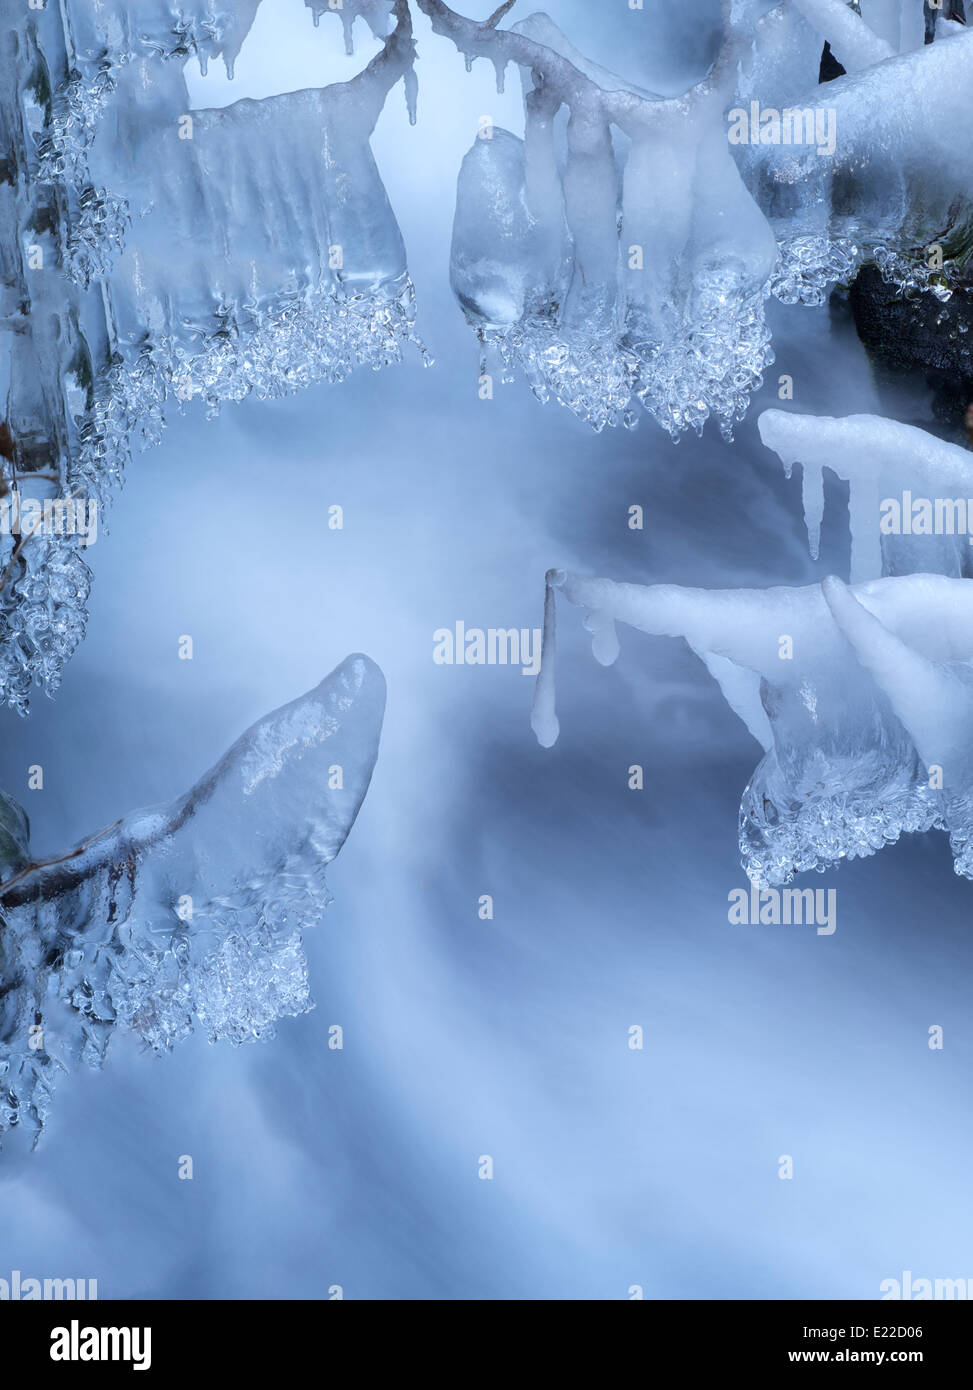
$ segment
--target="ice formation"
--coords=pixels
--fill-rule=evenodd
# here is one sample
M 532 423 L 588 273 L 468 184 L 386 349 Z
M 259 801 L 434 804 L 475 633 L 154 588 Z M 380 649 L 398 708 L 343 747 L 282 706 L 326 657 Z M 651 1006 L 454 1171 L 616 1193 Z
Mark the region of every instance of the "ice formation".
M 970 534 L 973 530 L 973 455 L 969 450 L 940 439 L 919 428 L 869 414 L 840 418 L 820 417 L 772 409 L 762 413 L 757 422 L 762 442 L 780 456 L 789 478 L 794 464 L 802 464 L 804 514 L 812 557 L 817 558 L 825 502 L 824 468 L 849 484 L 849 512 L 851 535 L 851 581 L 856 582 L 885 575 L 927 572 L 959 576 L 973 576 Z
M 973 155 L 958 134 L 971 122 L 973 47 L 958 0 L 925 17 L 911 0 L 786 0 L 766 11 L 763 0 L 723 0 L 724 40 L 710 73 L 679 98 L 642 90 L 586 60 L 542 13 L 502 29 L 509 2 L 484 23 L 467 21 L 439 0 L 417 0 L 435 28 L 466 55 L 519 71 L 524 89 L 524 135 L 484 129 L 460 169 L 451 261 L 451 283 L 484 348 L 498 354 L 504 375 L 519 365 L 539 399 L 557 399 L 594 427 L 637 422 L 639 404 L 675 438 L 713 417 L 728 435 L 772 359 L 765 297 L 816 304 L 869 260 L 903 296 L 932 292 L 947 320 L 955 291 L 968 288 L 973 229 Z M 387 94 L 400 80 L 415 118 L 415 48 L 408 0 L 306 0 L 314 19 L 338 12 L 349 49 L 357 20 L 382 39 L 381 52 L 350 82 L 190 112 L 183 67 L 192 59 L 233 65 L 259 8 L 259 0 L 132 0 L 128 5 L 71 0 L 37 9 L 8 3 L 4 18 L 12 77 L 3 90 L 0 216 L 6 416 L 0 435 L 0 494 L 28 480 L 40 501 L 73 497 L 105 505 L 132 445 L 157 441 L 169 407 L 200 398 L 211 412 L 252 392 L 267 397 L 398 361 L 416 339 L 414 294 L 401 235 L 369 145 Z M 83 633 L 90 577 L 78 536 L 37 531 L 28 537 L 0 536 L 0 698 L 24 713 L 35 680 L 50 692 Z M 787 113 L 833 123 L 834 148 L 787 141 Z M 836 81 L 817 81 L 825 39 L 848 72 Z M 757 140 L 733 141 L 735 118 L 755 112 Z
M 312 10 L 315 26 L 319 23 L 320 18 L 324 13 L 338 14 L 341 19 L 344 33 L 346 53 L 350 55 L 354 52 L 354 37 L 353 32 L 355 20 L 362 18 L 376 37 L 385 37 L 388 31 L 389 18 L 395 7 L 394 0 L 344 0 L 337 6 L 330 0 L 304 0 L 305 5 Z
M 763 126 L 757 142 L 737 145 L 745 180 L 773 226 L 781 252 L 771 288 L 783 302 L 823 303 L 834 283 L 848 283 L 863 264 L 871 261 L 902 294 L 930 290 L 945 300 L 966 271 L 973 237 L 973 158 L 968 143 L 956 137 L 973 119 L 973 32 L 942 18 L 933 31 L 937 41 L 925 44 L 921 7 L 865 6 L 862 19 L 838 0 L 786 0 L 757 24 L 756 57 L 740 96 L 757 103 Z M 814 51 L 820 37 L 830 40 L 848 75 L 818 86 Z M 772 114 L 789 111 L 800 117 L 800 139 L 789 139 L 787 123 L 775 128 Z M 822 147 L 807 131 L 833 131 L 833 149 Z
M 860 13 L 842 0 L 785 0 L 763 14 L 751 3 L 724 3 L 724 44 L 710 75 L 678 99 L 660 99 L 587 62 L 545 15 L 534 15 L 506 31 L 495 27 L 508 5 L 482 25 L 463 19 L 438 0 L 419 0 L 435 29 L 451 38 L 468 59 L 487 56 L 502 81 L 508 63 L 520 67 L 525 89 L 525 137 L 496 129 L 480 132 L 463 164 L 458 184 L 451 271 L 453 289 L 483 346 L 497 350 L 505 373 L 519 365 L 539 399 L 555 398 L 596 428 L 635 421 L 638 401 L 675 437 L 712 415 L 728 434 L 772 358 L 762 303 L 769 292 L 787 303 L 819 304 L 869 262 L 902 294 L 930 290 L 946 301 L 965 276 L 973 235 L 973 156 L 959 135 L 973 117 L 973 37 L 943 11 L 928 23 L 917 3 L 871 3 Z M 828 41 L 846 76 L 819 84 L 822 44 Z
M 100 1067 L 115 1028 L 131 1030 L 151 1048 L 163 1053 L 199 1024 L 212 1040 L 242 1041 L 272 1035 L 274 1021 L 312 1008 L 301 933 L 317 923 L 329 900 L 323 871 L 339 851 L 360 809 L 376 760 L 385 702 L 384 676 L 366 656 L 350 656 L 311 692 L 259 720 L 187 794 L 168 805 L 129 814 L 70 853 L 36 862 L 30 857 L 27 818 L 17 804 L 0 794 L 0 1134 L 14 1126 L 39 1134 L 48 1111 L 56 1075 L 75 1059 Z
M 554 570 L 548 574 L 543 662 L 536 689 L 532 725 L 541 745 L 550 747 L 559 737 L 553 683 L 554 592 L 583 608 L 596 659 L 607 666 L 618 656 L 617 621 L 653 635 L 681 636 L 708 667 L 729 704 L 765 751 L 743 795 L 740 814 L 740 846 L 743 865 L 753 882 L 771 886 L 787 883 L 796 873 L 832 868 L 844 860 L 870 855 L 907 832 L 949 829 L 957 873 L 973 878 L 973 750 L 968 737 L 973 664 L 973 586 L 964 579 L 924 574 L 879 579 L 845 588 L 837 578 L 810 587 L 712 591 L 667 585 L 626 584 Z
M 506 371 L 519 364 L 540 400 L 553 397 L 595 428 L 636 421 L 639 403 L 675 437 L 713 416 L 727 432 L 743 414 L 771 356 L 762 302 L 777 252 L 769 225 L 741 180 L 728 143 L 724 117 L 748 40 L 751 5 L 726 4 L 727 37 L 711 73 L 683 96 L 668 100 L 640 90 L 584 61 L 546 16 L 534 16 L 508 30 L 476 23 L 463 19 L 438 0 L 418 0 L 437 31 L 451 38 L 470 63 L 481 55 L 495 64 L 499 84 L 509 63 L 520 68 L 525 88 L 525 138 L 500 129 L 481 132 L 463 163 L 458 185 L 451 264 L 452 288 L 483 345 L 497 351 Z M 563 106 L 569 113 L 565 128 L 555 119 Z
M 211 414 L 226 400 L 282 395 L 316 381 L 339 381 L 356 367 L 393 364 L 416 339 L 414 296 L 402 239 L 370 148 L 370 135 L 390 89 L 401 80 L 415 116 L 414 46 L 408 4 L 349 4 L 345 31 L 359 13 L 380 31 L 393 7 L 397 23 L 376 57 L 350 82 L 190 112 L 183 67 L 188 58 L 222 57 L 230 72 L 259 2 L 140 0 L 126 6 L 67 0 L 37 10 L 21 4 L 3 14 L 11 76 L 2 93 L 4 140 L 0 202 L 5 378 L 0 385 L 7 402 L 0 492 L 21 487 L 27 496 L 81 497 L 105 505 L 133 444 L 156 443 L 169 405 L 202 398 Z M 38 531 L 28 539 L 0 535 L 0 697 L 24 713 L 34 680 L 53 691 L 63 662 L 83 635 L 89 578 L 76 537 Z

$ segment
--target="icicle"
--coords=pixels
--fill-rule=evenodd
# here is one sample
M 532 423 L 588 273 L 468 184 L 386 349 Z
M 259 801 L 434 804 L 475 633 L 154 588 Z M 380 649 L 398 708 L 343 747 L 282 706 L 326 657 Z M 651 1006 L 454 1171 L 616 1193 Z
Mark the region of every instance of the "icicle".
M 594 608 L 585 615 L 583 626 L 592 638 L 592 652 L 596 661 L 603 666 L 613 665 L 621 652 L 614 619 L 609 613 Z
M 821 470 L 826 466 L 849 486 L 849 518 L 852 543 L 850 577 L 856 583 L 884 573 L 937 572 L 960 574 L 969 572 L 969 548 L 965 534 L 911 535 L 911 516 L 894 518 L 906 495 L 940 500 L 961 499 L 964 515 L 973 491 L 973 457 L 969 450 L 940 439 L 916 427 L 868 414 L 843 418 L 819 417 L 774 409 L 763 412 L 757 421 L 761 440 L 787 464 L 803 462 L 804 480 L 809 537 L 816 558 L 812 532 L 821 524 Z M 889 511 L 888 525 L 879 527 L 883 511 Z M 815 472 L 812 482 L 807 481 L 809 466 Z M 955 526 L 955 514 L 950 510 L 950 525 Z
M 556 713 L 556 615 L 555 592 L 561 571 L 551 570 L 546 576 L 541 666 L 536 679 L 531 716 L 531 727 L 540 745 L 546 748 L 555 745 L 559 734 L 559 724 Z
M 821 528 L 824 511 L 824 486 L 823 471 L 820 466 L 805 462 L 803 466 L 802 499 L 804 518 L 808 539 L 809 551 L 812 559 L 817 560 L 819 556 Z

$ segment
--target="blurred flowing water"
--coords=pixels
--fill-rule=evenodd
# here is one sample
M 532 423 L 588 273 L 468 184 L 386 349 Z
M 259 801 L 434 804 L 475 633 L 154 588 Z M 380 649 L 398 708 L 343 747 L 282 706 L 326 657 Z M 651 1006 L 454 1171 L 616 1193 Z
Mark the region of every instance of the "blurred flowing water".
M 729 926 L 726 895 L 746 882 L 735 845 L 738 801 L 760 751 L 684 644 L 623 631 L 619 664 L 600 669 L 574 610 L 559 613 L 561 742 L 542 751 L 528 727 L 532 683 L 515 668 L 435 666 L 432 632 L 442 626 L 540 627 L 544 570 L 554 564 L 624 580 L 720 586 L 808 583 L 849 563 L 842 508 L 828 509 L 819 563 L 808 558 L 797 478 L 790 482 L 756 436 L 755 414 L 777 401 L 777 374 L 794 376 L 794 409 L 836 414 L 871 410 L 930 426 L 933 406 L 925 388 L 877 379 L 841 309 L 772 308 L 777 363 L 731 447 L 712 428 L 675 446 L 653 425 L 595 436 L 557 406 L 540 407 L 520 380 L 478 400 L 476 347 L 448 291 L 447 264 L 456 170 L 483 114 L 519 130 L 517 83 L 498 98 L 486 64 L 467 76 L 457 55 L 419 20 L 420 125 L 410 130 L 400 89 L 390 97 L 373 146 L 405 238 L 434 369 L 417 362 L 282 401 L 228 408 L 214 424 L 194 405 L 131 470 L 105 535 L 88 554 L 96 576 L 88 635 L 53 704 L 38 698 L 28 722 L 4 711 L 0 784 L 27 805 L 38 851 L 56 851 L 135 806 L 169 799 L 185 789 L 253 719 L 309 688 L 350 651 L 366 651 L 386 672 L 390 696 L 379 764 L 359 821 L 329 876 L 335 902 L 306 942 L 317 1010 L 281 1026 L 275 1042 L 235 1049 L 194 1038 L 160 1062 L 118 1038 L 105 1070 L 63 1078 L 50 1128 L 34 1156 L 0 1167 L 0 1272 L 97 1278 L 101 1297 L 326 1297 L 338 1285 L 346 1298 L 626 1298 L 635 1284 L 649 1297 L 876 1297 L 885 1277 L 972 1277 L 966 1158 L 973 1136 L 966 1100 L 971 1057 L 969 885 L 955 878 L 944 836 L 914 838 L 807 886 L 837 888 L 837 929 Z M 609 16 L 551 0 L 550 15 L 594 58 L 648 85 L 701 72 L 714 43 L 715 0 L 691 20 L 666 4 Z M 266 1 L 229 85 L 218 72 L 192 79 L 195 102 L 212 104 L 345 76 L 373 50 L 362 29 L 357 59 L 344 59 L 336 22 L 312 30 L 300 0 Z M 45 767 L 44 792 L 26 791 L 28 765 Z M 630 764 L 645 766 L 645 790 L 627 789 Z M 645 507 L 645 530 L 628 530 L 628 507 Z M 177 660 L 180 635 L 193 635 L 195 659 Z M 778 1180 L 780 1155 L 793 1155 L 794 1181 Z M 180 1155 L 194 1157 L 194 1180 L 177 1179 Z M 944 1050 L 927 1048 L 930 1025 L 944 1027 Z M 327 529 L 331 504 L 343 506 L 344 530 Z M 482 893 L 496 902 L 492 922 L 476 915 Z M 330 1024 L 343 1026 L 344 1050 L 328 1048 Z M 495 1179 L 478 1180 L 478 1158 L 489 1154 Z M 628 1049 L 631 1026 L 644 1029 L 644 1049 Z

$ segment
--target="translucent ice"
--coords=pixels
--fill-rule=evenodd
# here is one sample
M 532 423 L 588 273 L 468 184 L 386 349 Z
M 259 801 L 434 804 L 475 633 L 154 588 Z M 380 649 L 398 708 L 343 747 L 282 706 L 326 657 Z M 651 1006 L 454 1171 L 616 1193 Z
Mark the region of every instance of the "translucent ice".
M 82 72 L 92 72 L 106 66 L 119 65 L 144 56 L 183 59 L 195 53 L 204 69 L 210 59 L 221 55 L 230 74 L 262 0 L 142 0 L 126 0 L 126 4 L 98 3 L 94 0 L 66 0 L 67 33 L 76 67 Z
M 525 84 L 525 139 L 495 128 L 481 131 L 460 172 L 452 253 L 452 282 L 467 317 L 485 346 L 496 350 L 506 371 L 518 364 L 541 401 L 553 397 L 594 427 L 635 423 L 638 402 L 675 437 L 713 415 L 726 433 L 742 415 L 771 355 L 763 310 L 764 291 L 777 254 L 770 228 L 740 178 L 727 141 L 724 117 L 751 34 L 750 6 L 727 5 L 727 37 L 711 74 L 679 99 L 664 99 L 638 89 L 581 58 L 546 16 L 535 16 L 507 31 L 463 19 L 437 0 L 419 0 L 436 30 L 451 37 L 470 62 L 482 55 L 495 65 L 500 83 L 508 63 L 520 68 Z M 563 134 L 555 119 L 563 106 L 569 115 Z
M 369 139 L 388 92 L 401 80 L 415 110 L 414 46 L 408 4 L 349 6 L 383 31 L 392 7 L 397 23 L 375 58 L 350 82 L 191 112 L 183 70 L 188 55 L 224 57 L 229 70 L 256 12 L 258 0 L 136 0 L 134 4 L 64 0 L 61 5 L 6 7 L 2 18 L 11 76 L 0 87 L 3 175 L 0 179 L 0 397 L 7 399 L 0 501 L 16 479 L 28 499 L 79 498 L 105 507 L 132 448 L 158 442 L 169 409 L 201 397 L 210 412 L 245 395 L 278 396 L 320 380 L 337 382 L 354 369 L 395 363 L 415 337 L 415 305 L 402 239 L 370 149 Z M 34 682 L 53 693 L 63 665 L 83 636 L 90 577 L 77 536 L 38 531 L 27 539 L 0 532 L 0 699 L 25 712 Z
M 738 150 L 746 181 L 773 225 L 781 249 L 773 291 L 786 302 L 822 303 L 833 283 L 850 281 L 861 264 L 873 259 L 887 279 L 901 290 L 943 289 L 967 261 L 973 224 L 973 153 L 957 134 L 973 120 L 973 33 L 962 32 L 931 44 L 881 41 L 893 54 L 878 62 L 868 43 L 844 50 L 855 57 L 848 75 L 822 85 L 788 92 L 786 106 L 807 116 L 808 128 L 826 127 L 835 134 L 832 142 L 764 140 Z M 835 27 L 826 28 L 829 5 L 801 2 L 802 15 L 821 23 L 824 38 L 833 38 Z M 847 24 L 860 35 L 868 29 L 844 6 L 835 6 Z M 767 104 L 760 81 L 750 83 L 754 98 Z M 773 80 L 774 64 L 767 63 L 767 82 Z
M 848 73 L 891 58 L 898 49 L 878 32 L 844 0 L 791 0 L 792 6 L 812 24 L 820 33 L 825 35 L 837 59 Z
M 99 122 L 87 155 L 94 179 L 113 183 L 132 219 L 108 285 L 113 350 L 117 359 L 98 422 L 109 436 L 117 423 L 149 420 L 148 431 L 157 430 L 162 403 L 171 392 L 184 402 L 200 395 L 212 409 L 248 394 L 279 395 L 321 379 L 337 381 L 359 365 L 378 367 L 400 359 L 403 344 L 414 340 L 414 303 L 401 236 L 368 143 L 388 92 L 401 79 L 414 103 L 413 44 L 408 7 L 399 0 L 396 29 L 366 69 L 348 82 L 233 104 L 226 108 L 188 112 L 184 79 L 178 65 L 135 59 L 117 72 L 110 115 Z
M 315 24 L 319 22 L 321 16 L 328 13 L 340 15 L 343 27 L 346 53 L 350 55 L 354 52 L 354 23 L 357 18 L 363 19 L 376 37 L 383 37 L 387 34 L 390 15 L 395 7 L 394 0 L 344 0 L 337 6 L 330 0 L 304 0 L 306 6 L 312 10 Z
M 616 621 L 654 635 L 682 636 L 706 664 L 730 705 L 766 751 L 741 799 L 740 844 L 743 865 L 754 882 L 778 886 L 802 871 L 828 869 L 847 859 L 870 855 L 903 833 L 949 827 L 957 871 L 973 878 L 973 851 L 968 846 L 973 827 L 973 755 L 968 735 L 973 647 L 973 587 L 965 580 L 922 574 L 876 580 L 845 590 L 836 579 L 821 587 L 710 591 L 666 585 L 641 586 L 550 571 L 545 612 L 545 651 L 531 721 L 541 744 L 549 747 L 557 738 L 552 645 L 555 591 L 583 609 L 597 659 L 608 664 L 618 655 Z M 868 630 L 889 636 L 869 644 L 854 624 L 857 613 L 870 614 Z M 897 669 L 893 657 L 902 647 L 912 654 Z
M 963 620 L 959 640 L 943 642 L 932 656 L 921 643 L 902 639 L 835 577 L 824 581 L 825 596 L 838 625 L 850 643 L 863 667 L 871 674 L 914 743 L 931 784 L 940 789 L 941 809 L 936 822 L 948 831 L 956 873 L 973 879 L 973 659 L 973 634 Z M 965 620 L 966 598 L 959 603 Z
M 323 871 L 339 851 L 360 809 L 376 758 L 386 696 L 383 675 L 366 656 L 350 656 L 312 692 L 260 719 L 186 795 L 167 806 L 132 813 L 66 855 L 38 861 L 29 858 L 26 818 L 14 802 L 0 798 L 0 1132 L 17 1125 L 39 1132 L 46 1116 L 56 1072 L 78 1058 L 98 1067 L 116 1027 L 131 1030 L 151 1048 L 164 1052 L 200 1024 L 211 1039 L 245 1040 L 272 1035 L 274 1021 L 311 1008 L 301 933 L 317 923 L 329 900 Z

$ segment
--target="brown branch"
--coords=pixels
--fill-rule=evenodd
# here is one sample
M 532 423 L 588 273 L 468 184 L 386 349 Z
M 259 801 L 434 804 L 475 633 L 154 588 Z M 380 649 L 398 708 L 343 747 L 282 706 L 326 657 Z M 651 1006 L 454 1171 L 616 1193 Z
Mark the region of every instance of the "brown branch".
M 41 861 L 31 862 L 6 882 L 0 885 L 0 897 L 4 896 L 8 890 L 31 874 L 42 869 L 68 862 L 78 857 L 96 841 L 122 823 L 123 817 L 114 822 L 91 836 L 74 849 L 60 856 Z

